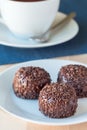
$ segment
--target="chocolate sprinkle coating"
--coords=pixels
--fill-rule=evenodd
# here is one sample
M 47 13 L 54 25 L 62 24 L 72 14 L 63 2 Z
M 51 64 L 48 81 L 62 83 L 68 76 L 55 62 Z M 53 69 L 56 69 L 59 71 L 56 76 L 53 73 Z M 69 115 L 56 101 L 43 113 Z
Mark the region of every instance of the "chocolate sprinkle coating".
M 53 83 L 49 85 L 47 85 L 40 91 L 39 100 L 39 109 L 43 114 L 52 118 L 63 118 L 71 116 L 76 112 L 77 104 L 77 98 L 76 93 L 74 88 L 67 85 L 68 84 L 58 83 Z
M 75 88 L 76 92 L 76 93 L 79 99 L 80 98 L 87 97 L 87 68 L 85 66 L 79 65 L 74 65 L 70 64 L 70 65 L 63 66 L 60 70 L 59 72 L 57 81 L 59 82 L 68 83 L 70 86 Z
M 44 86 L 45 85 L 50 83 L 51 81 L 49 73 L 42 68 L 38 67 L 29 66 L 27 67 L 21 67 L 15 74 L 13 82 L 13 88 L 14 92 L 16 95 L 16 96 L 26 99 L 37 99 L 39 95 L 39 93 Z

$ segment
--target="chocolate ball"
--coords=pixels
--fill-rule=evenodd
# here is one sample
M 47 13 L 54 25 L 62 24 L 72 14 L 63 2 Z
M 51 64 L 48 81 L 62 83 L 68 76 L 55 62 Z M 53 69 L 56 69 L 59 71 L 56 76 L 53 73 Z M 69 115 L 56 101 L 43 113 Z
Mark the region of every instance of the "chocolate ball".
M 68 83 L 71 87 L 75 88 L 77 96 L 79 97 L 77 98 L 87 97 L 87 68 L 85 66 L 79 65 L 74 65 L 70 64 L 70 65 L 63 66 L 60 70 L 59 72 L 57 81 L 59 82 Z
M 53 84 L 45 85 L 45 87 L 40 91 L 39 100 L 39 109 L 43 114 L 52 118 L 63 118 L 72 116 L 76 111 L 77 105 L 77 98 L 76 93 L 74 88 L 67 85 L 68 84 L 58 83 L 51 83 Z
M 38 67 L 29 66 L 27 67 L 23 67 L 18 70 L 15 74 L 13 82 L 13 88 L 14 92 L 16 95 L 16 96 L 26 99 L 37 99 L 39 95 L 39 93 L 44 86 L 45 85 L 50 83 L 51 81 L 50 76 L 48 72 L 42 68 Z

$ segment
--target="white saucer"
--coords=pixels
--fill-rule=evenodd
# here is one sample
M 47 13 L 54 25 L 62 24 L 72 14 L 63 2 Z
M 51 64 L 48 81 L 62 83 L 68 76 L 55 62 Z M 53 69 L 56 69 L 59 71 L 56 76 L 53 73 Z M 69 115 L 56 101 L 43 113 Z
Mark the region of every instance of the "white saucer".
M 52 35 L 49 41 L 45 43 L 37 43 L 31 40 L 21 40 L 14 36 L 5 25 L 1 23 L 2 19 L 1 17 L 0 19 L 0 44 L 13 47 L 26 48 L 34 48 L 45 47 L 52 46 L 63 43 L 73 38 L 74 37 L 75 37 L 79 30 L 79 27 L 75 20 L 71 20 L 69 24 L 65 27 L 62 29 L 58 31 L 57 29 L 57 31 L 55 30 L 52 31 Z M 56 18 L 54 22 L 54 24 L 58 21 L 62 20 L 66 15 L 62 13 L 58 12 L 56 16 Z

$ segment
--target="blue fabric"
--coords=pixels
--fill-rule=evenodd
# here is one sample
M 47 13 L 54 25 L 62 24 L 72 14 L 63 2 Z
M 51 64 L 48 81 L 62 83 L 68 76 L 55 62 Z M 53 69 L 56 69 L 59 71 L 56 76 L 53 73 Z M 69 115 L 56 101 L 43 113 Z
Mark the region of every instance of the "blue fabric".
M 80 29 L 79 34 L 73 39 L 63 44 L 58 45 L 50 47 L 43 48 L 31 49 L 26 49 L 14 48 L 1 45 L 0 46 L 0 64 L 7 64 L 21 62 L 32 60 L 41 59 L 51 58 L 56 57 L 62 56 L 73 55 L 87 53 L 87 26 L 86 28 L 87 24 L 87 0 L 61 0 L 61 4 L 60 9 L 61 12 L 69 14 L 67 13 L 74 11 L 77 13 L 76 21 L 78 22 Z

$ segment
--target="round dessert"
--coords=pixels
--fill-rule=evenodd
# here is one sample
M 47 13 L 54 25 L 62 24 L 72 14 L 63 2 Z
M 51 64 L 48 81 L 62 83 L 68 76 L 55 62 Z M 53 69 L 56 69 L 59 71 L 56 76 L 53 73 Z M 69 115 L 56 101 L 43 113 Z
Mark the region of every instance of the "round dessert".
M 49 85 L 47 85 L 40 91 L 39 98 L 39 109 L 43 114 L 52 118 L 63 118 L 72 116 L 76 112 L 77 104 L 77 98 L 76 93 L 74 88 L 67 85 L 68 84 L 58 83 L 53 83 Z
M 38 67 L 29 66 L 27 67 L 21 67 L 15 74 L 13 82 L 13 89 L 16 95 L 16 96 L 26 99 L 37 99 L 39 95 L 40 90 L 47 84 L 49 84 L 51 81 L 49 73 L 42 68 Z
M 77 96 L 79 97 L 77 98 L 87 97 L 87 68 L 85 66 L 79 65 L 74 65 L 70 64 L 70 65 L 63 66 L 60 70 L 59 72 L 57 81 L 59 82 L 68 83 L 70 86 L 75 88 Z

